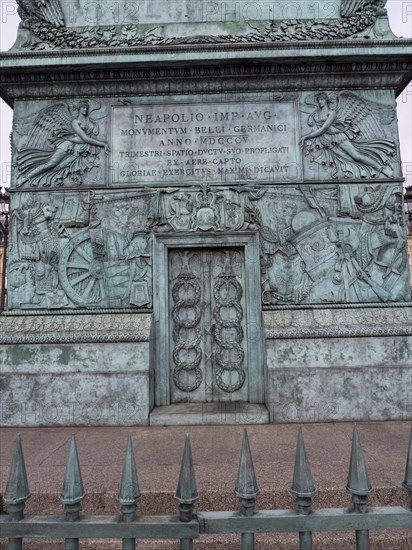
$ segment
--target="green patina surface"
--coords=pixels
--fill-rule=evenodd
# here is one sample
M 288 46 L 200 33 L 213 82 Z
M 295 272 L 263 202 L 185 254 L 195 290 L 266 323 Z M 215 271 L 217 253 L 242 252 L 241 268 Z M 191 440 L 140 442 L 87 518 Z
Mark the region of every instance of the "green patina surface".
M 138 20 L 129 8 L 125 13 L 98 9 L 95 21 L 86 20 L 88 0 L 80 0 L 73 15 L 67 2 L 44 3 L 20 1 L 23 22 L 13 51 L 0 55 L 1 93 L 14 110 L 12 187 L 7 315 L 0 319 L 2 405 L 5 424 L 145 424 L 152 406 L 219 400 L 266 402 L 273 422 L 357 419 L 401 418 L 409 398 L 412 355 L 409 271 L 403 211 L 403 186 L 395 101 L 412 76 L 412 43 L 393 36 L 382 0 L 321 0 L 314 14 L 310 2 L 281 0 L 269 17 L 265 1 L 254 2 L 254 12 L 241 0 L 232 13 L 211 12 L 208 1 L 140 1 Z M 197 389 L 212 388 L 208 398 Z M 70 418 L 72 404 L 76 405 L 76 419 Z

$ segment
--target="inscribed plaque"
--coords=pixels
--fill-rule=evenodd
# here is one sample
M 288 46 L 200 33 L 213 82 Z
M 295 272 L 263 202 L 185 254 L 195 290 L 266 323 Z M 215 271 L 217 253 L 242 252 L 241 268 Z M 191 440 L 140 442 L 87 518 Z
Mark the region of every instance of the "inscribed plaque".
M 300 154 L 298 146 L 298 130 L 297 110 L 293 101 L 272 102 L 265 100 L 252 102 L 226 103 L 200 103 L 117 105 L 111 107 L 111 165 L 110 183 L 119 185 L 140 183 L 153 184 L 163 183 L 228 182 L 256 181 L 263 182 L 277 182 L 294 181 L 300 178 Z

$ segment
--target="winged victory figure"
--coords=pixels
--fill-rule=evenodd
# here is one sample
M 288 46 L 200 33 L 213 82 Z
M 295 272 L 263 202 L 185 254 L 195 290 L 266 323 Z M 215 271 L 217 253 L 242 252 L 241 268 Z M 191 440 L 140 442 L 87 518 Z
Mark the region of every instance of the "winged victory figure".
M 17 153 L 16 165 L 18 169 L 17 188 L 27 183 L 33 186 L 50 186 L 54 184 L 62 184 L 64 179 L 70 177 L 75 183 L 81 183 L 81 175 L 95 167 L 100 148 L 104 149 L 107 154 L 110 150 L 107 143 L 98 139 L 99 127 L 96 121 L 90 117 L 90 101 L 83 100 L 71 106 L 66 103 L 58 103 L 47 107 L 39 112 L 32 123 L 16 123 L 16 129 L 18 133 L 24 134 L 28 125 L 29 129 L 27 139 L 23 147 Z M 100 104 L 94 109 L 100 109 Z
M 32 18 L 49 23 L 56 26 L 65 26 L 64 16 L 60 2 L 60 0 L 16 0 L 19 7 L 19 15 L 24 22 L 27 19 Z
M 393 168 L 390 162 L 395 155 L 397 150 L 395 142 L 382 137 L 382 124 L 388 124 L 394 120 L 395 112 L 393 108 L 368 101 L 351 92 L 329 93 L 321 92 L 316 95 L 317 109 L 310 114 L 307 120 L 308 127 L 314 128 L 309 133 L 303 136 L 300 143 L 306 154 L 310 156 L 313 162 L 332 170 L 332 177 L 338 177 L 340 172 L 346 177 L 374 178 L 382 174 L 387 177 L 393 177 Z

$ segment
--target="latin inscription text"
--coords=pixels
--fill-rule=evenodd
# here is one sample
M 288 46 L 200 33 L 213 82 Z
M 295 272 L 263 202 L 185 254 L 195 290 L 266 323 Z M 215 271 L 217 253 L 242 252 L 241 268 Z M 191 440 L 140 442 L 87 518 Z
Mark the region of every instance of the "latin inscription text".
M 299 179 L 295 114 L 294 104 L 290 102 L 274 103 L 267 102 L 256 104 L 243 102 L 233 107 L 226 104 L 113 106 L 111 119 L 112 133 L 111 181 L 115 184 L 148 183 L 190 183 L 203 182 L 268 181 L 284 182 Z

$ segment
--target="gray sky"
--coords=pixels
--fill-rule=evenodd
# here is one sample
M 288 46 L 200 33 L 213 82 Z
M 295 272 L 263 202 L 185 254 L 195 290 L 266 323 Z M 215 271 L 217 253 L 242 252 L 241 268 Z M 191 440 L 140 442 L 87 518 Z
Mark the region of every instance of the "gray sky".
M 403 166 L 403 172 L 406 179 L 406 185 L 412 185 L 412 86 L 411 83 L 398 100 L 398 115 Z M 9 139 L 12 123 L 12 110 L 0 99 L 0 187 L 9 185 L 10 172 L 11 166 Z M 6 51 L 11 48 L 15 40 L 20 19 L 17 14 L 17 8 L 15 0 L 0 0 L 0 51 Z M 412 0 L 388 0 L 387 5 L 392 30 L 397 36 L 412 37 Z

